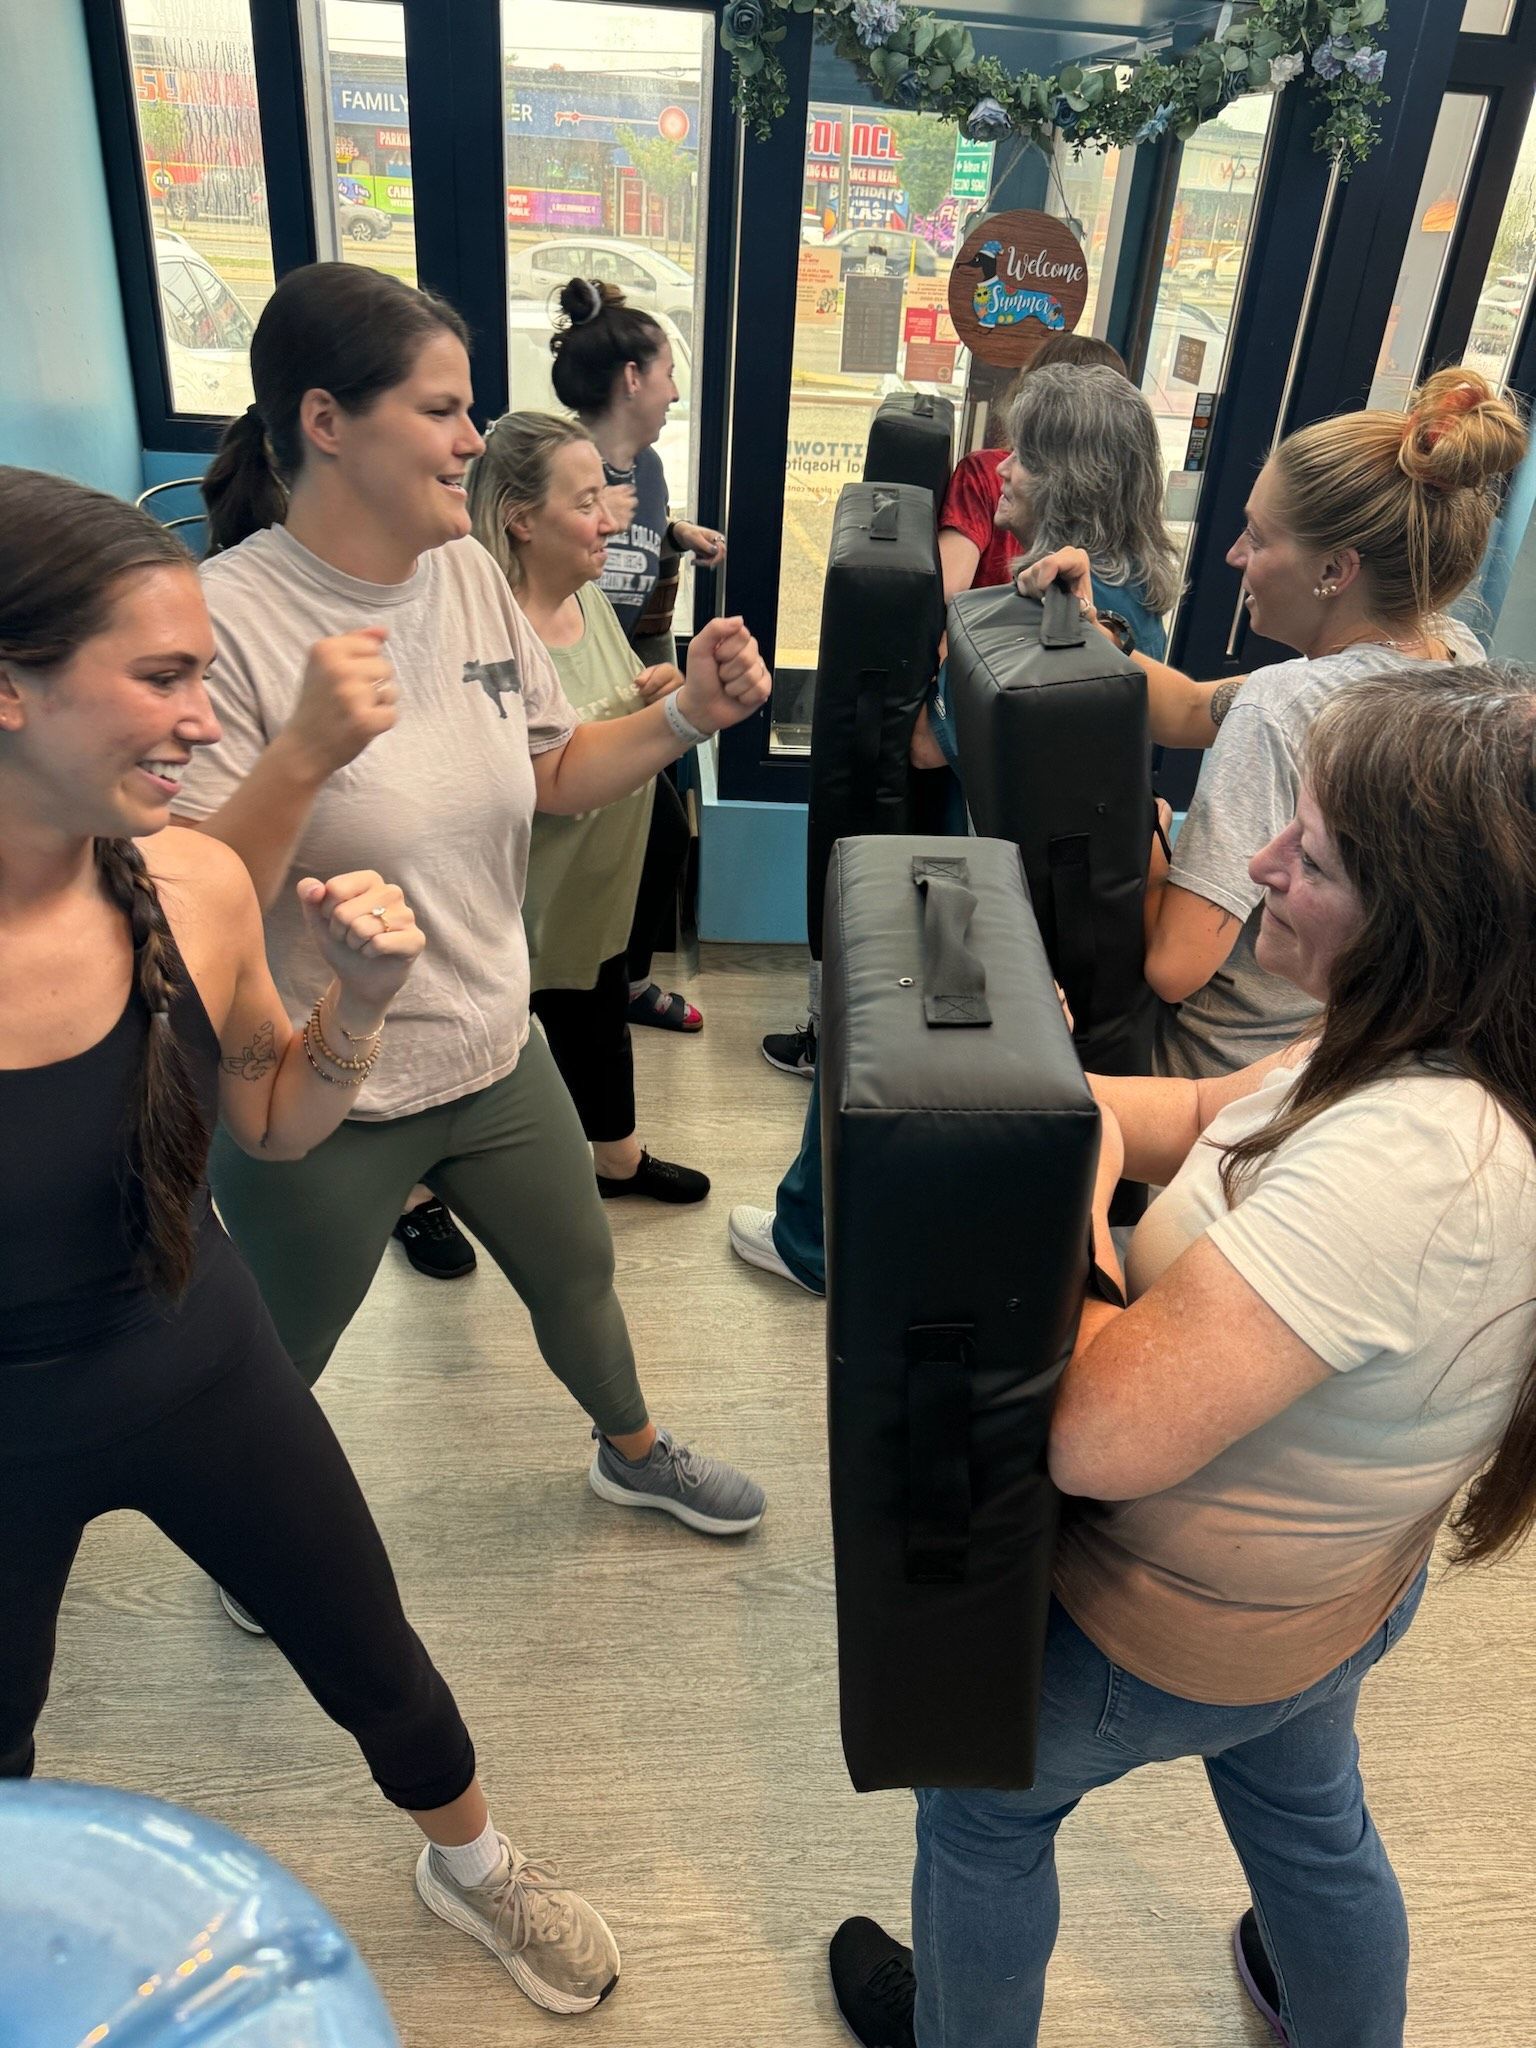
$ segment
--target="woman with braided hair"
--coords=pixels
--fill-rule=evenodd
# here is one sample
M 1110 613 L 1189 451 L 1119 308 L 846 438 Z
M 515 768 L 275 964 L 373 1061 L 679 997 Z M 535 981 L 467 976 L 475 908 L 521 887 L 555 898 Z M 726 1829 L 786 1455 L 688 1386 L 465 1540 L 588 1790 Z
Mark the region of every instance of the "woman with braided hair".
M 492 1948 L 534 2002 L 561 2013 L 592 2008 L 617 1980 L 618 1952 L 600 1915 L 496 1833 L 475 1773 L 474 1748 L 450 1692 L 403 1613 L 390 1564 L 350 1467 L 314 1398 L 283 1351 L 254 1281 L 213 1214 L 203 1167 L 216 1121 L 254 1160 L 295 1160 L 326 1139 L 388 1051 L 386 1016 L 425 943 L 402 891 L 369 869 L 298 882 L 297 901 L 324 983 L 303 1028 L 291 1027 L 267 964 L 255 891 L 238 856 L 206 834 L 166 828 L 186 764 L 220 735 L 203 680 L 216 650 L 194 566 L 178 542 L 145 513 L 40 472 L 0 468 L 0 1128 L 6 1136 L 0 1199 L 0 1777 L 30 1774 L 64 1589 L 85 1525 L 111 1509 L 136 1508 L 259 1617 L 320 1706 L 355 1737 L 381 1790 L 423 1830 L 417 1888 L 432 1910 Z

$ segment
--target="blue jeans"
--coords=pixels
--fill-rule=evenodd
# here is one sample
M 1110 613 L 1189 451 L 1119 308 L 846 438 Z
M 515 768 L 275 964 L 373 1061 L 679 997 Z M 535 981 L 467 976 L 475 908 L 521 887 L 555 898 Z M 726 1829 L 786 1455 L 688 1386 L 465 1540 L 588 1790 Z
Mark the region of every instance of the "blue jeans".
M 1272 1704 L 1244 1707 L 1197 1704 L 1163 1692 L 1110 1663 L 1054 1602 L 1046 1652 L 1036 1786 L 1029 1792 L 919 1790 L 913 1898 L 917 2048 L 1034 2048 L 1060 1912 L 1053 1838 L 1084 1794 L 1148 1763 L 1198 1754 L 1247 1878 L 1264 1941 L 1282 1987 L 1281 2012 L 1294 2048 L 1401 2048 L 1406 2008 L 1408 1928 L 1399 1886 L 1364 1801 L 1353 1722 L 1361 1681 L 1411 1623 L 1424 1589 L 1424 1572 L 1364 1648 L 1302 1694 Z
M 813 1073 L 800 1150 L 780 1183 L 776 1195 L 772 1235 L 776 1249 L 798 1279 L 817 1292 L 825 1293 L 825 1248 L 818 1070 Z

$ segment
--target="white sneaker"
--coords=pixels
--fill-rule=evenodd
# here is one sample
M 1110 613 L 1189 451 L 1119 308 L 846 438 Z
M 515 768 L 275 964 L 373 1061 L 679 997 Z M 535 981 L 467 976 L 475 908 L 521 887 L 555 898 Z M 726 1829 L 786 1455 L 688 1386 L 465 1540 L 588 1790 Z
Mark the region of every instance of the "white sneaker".
M 729 1211 L 728 1230 L 731 1248 L 748 1264 L 783 1278 L 819 1297 L 819 1291 L 800 1279 L 784 1261 L 773 1240 L 773 1212 L 752 1205 L 740 1205 Z
M 596 1909 L 577 1893 L 561 1885 L 552 1868 L 532 1862 L 500 1837 L 505 1854 L 501 1867 L 483 1885 L 458 1885 L 430 1843 L 423 1845 L 414 1877 L 421 1900 L 439 1917 L 482 1942 L 498 1957 L 519 1987 L 536 2005 L 555 2013 L 572 2014 L 593 2010 L 610 1992 L 618 1980 L 621 1959 L 613 1935 Z

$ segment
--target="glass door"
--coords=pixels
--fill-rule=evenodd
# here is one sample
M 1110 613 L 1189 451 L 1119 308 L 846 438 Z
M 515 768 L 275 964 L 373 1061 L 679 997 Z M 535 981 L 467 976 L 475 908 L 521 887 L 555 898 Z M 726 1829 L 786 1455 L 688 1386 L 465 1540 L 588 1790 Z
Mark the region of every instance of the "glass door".
M 808 752 L 824 573 L 835 509 L 842 487 L 862 477 L 868 432 L 878 405 L 894 392 L 927 393 L 951 399 L 963 421 L 971 360 L 947 314 L 950 265 L 972 222 L 985 211 L 995 179 L 994 144 L 967 142 L 952 125 L 883 108 L 812 101 L 807 114 L 771 748 L 782 755 Z M 1043 209 L 1069 220 L 1090 254 L 1090 294 L 1079 328 L 1091 332 L 1121 155 L 1114 151 L 1056 163 Z
M 1187 557 L 1202 489 L 1207 438 L 1214 408 L 1229 379 L 1229 345 L 1275 105 L 1271 95 L 1238 100 L 1183 143 L 1171 219 L 1140 383 L 1156 418 L 1168 479 L 1167 518 Z
M 1436 125 L 1368 399 L 1369 406 L 1393 410 L 1401 409 L 1417 381 L 1450 264 L 1451 251 L 1488 110 L 1486 97 L 1454 92 L 1444 99 Z
M 697 503 L 699 443 L 695 385 L 703 317 L 707 170 L 715 25 L 711 10 L 604 4 L 604 0 L 502 0 L 510 406 L 555 410 L 550 349 L 561 287 L 575 275 L 620 287 L 629 303 L 658 320 L 671 345 L 679 394 L 657 445 L 677 517 Z M 686 558 L 674 624 L 685 633 L 692 621 L 692 558 Z

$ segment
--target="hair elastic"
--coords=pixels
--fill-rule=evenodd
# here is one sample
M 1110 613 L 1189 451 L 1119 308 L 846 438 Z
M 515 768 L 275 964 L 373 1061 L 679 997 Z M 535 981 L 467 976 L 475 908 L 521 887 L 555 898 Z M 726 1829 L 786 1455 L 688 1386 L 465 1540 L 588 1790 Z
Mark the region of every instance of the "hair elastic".
M 600 315 L 604 304 L 602 292 L 596 283 L 589 279 L 579 279 L 575 281 L 583 286 L 588 295 L 588 308 L 585 313 L 571 315 L 573 327 L 583 326 Z

